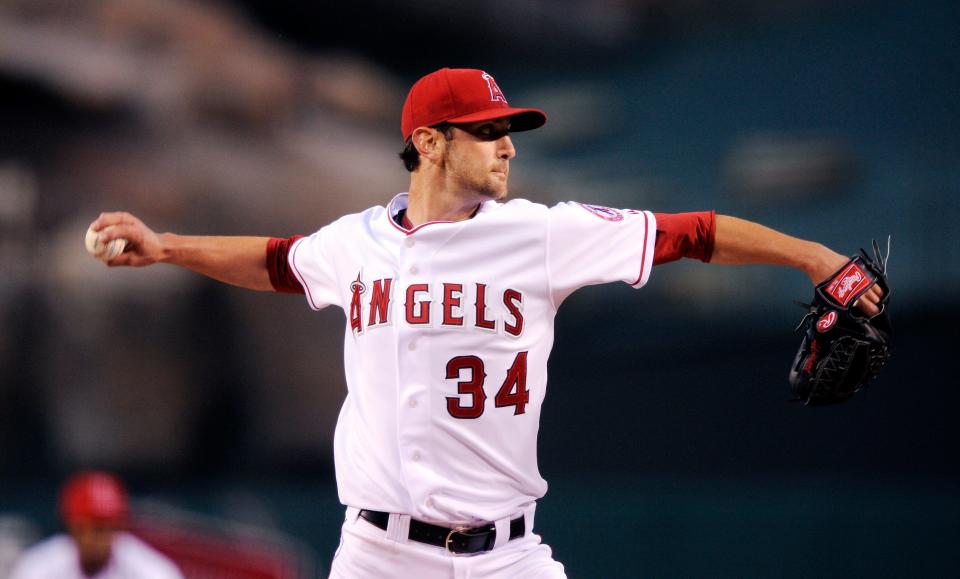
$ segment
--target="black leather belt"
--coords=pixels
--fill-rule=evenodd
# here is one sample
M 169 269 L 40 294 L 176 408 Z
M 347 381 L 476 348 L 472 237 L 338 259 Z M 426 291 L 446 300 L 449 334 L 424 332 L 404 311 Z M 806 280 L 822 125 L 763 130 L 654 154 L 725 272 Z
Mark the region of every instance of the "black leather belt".
M 472 528 L 449 528 L 410 519 L 408 539 L 415 541 L 444 548 L 452 553 L 459 554 L 470 554 L 484 552 L 493 549 L 496 539 L 496 529 L 493 523 L 484 526 Z M 363 518 L 375 526 L 383 530 L 387 529 L 390 513 L 366 510 L 360 510 L 359 516 Z M 508 541 L 525 536 L 525 520 L 523 516 L 510 520 L 510 535 Z

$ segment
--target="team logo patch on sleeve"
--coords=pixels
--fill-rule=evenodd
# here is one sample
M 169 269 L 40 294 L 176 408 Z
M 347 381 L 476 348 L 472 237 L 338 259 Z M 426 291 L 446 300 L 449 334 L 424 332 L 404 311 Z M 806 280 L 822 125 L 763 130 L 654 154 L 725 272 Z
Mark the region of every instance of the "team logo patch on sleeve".
M 598 217 L 607 221 L 614 222 L 622 221 L 624 218 L 623 213 L 619 210 L 603 206 L 577 203 L 582 207 L 589 212 Z

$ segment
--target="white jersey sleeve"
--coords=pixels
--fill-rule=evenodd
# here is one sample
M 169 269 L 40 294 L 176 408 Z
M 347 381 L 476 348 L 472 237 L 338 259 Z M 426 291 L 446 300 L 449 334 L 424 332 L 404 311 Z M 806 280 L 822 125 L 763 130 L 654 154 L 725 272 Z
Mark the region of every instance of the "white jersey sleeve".
M 308 237 L 297 240 L 290 249 L 288 260 L 292 270 L 303 288 L 309 304 L 314 310 L 319 310 L 331 305 L 340 305 L 340 297 L 336 287 L 336 274 L 334 258 L 331 247 L 336 222 L 321 229 Z
M 642 287 L 648 280 L 652 266 L 657 222 L 652 212 L 627 209 L 623 210 L 566 201 L 550 208 L 547 238 L 547 267 L 554 303 L 558 305 L 575 290 L 585 286 L 620 281 L 625 282 L 636 288 Z

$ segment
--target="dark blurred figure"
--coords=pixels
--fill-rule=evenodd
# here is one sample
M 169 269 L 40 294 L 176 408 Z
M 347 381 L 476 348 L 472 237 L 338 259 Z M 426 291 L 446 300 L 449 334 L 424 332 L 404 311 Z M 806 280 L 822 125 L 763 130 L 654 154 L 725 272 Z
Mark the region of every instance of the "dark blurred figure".
M 127 493 L 118 479 L 108 473 L 91 471 L 75 475 L 66 482 L 60 496 L 60 515 L 67 532 L 50 538 L 26 551 L 14 567 L 10 579 L 184 579 L 175 564 L 148 545 L 125 531 L 128 522 L 129 508 Z

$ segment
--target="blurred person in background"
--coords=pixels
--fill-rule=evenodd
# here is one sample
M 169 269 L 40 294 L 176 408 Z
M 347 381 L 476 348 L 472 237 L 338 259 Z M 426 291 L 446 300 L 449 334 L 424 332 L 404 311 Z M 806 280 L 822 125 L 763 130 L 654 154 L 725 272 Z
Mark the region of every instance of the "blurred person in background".
M 174 563 L 139 539 L 125 531 L 130 513 L 127 494 L 122 484 L 116 477 L 104 472 L 91 471 L 76 474 L 65 483 L 60 496 L 59 513 L 67 533 L 54 536 L 27 550 L 14 566 L 10 579 L 184 579 Z

